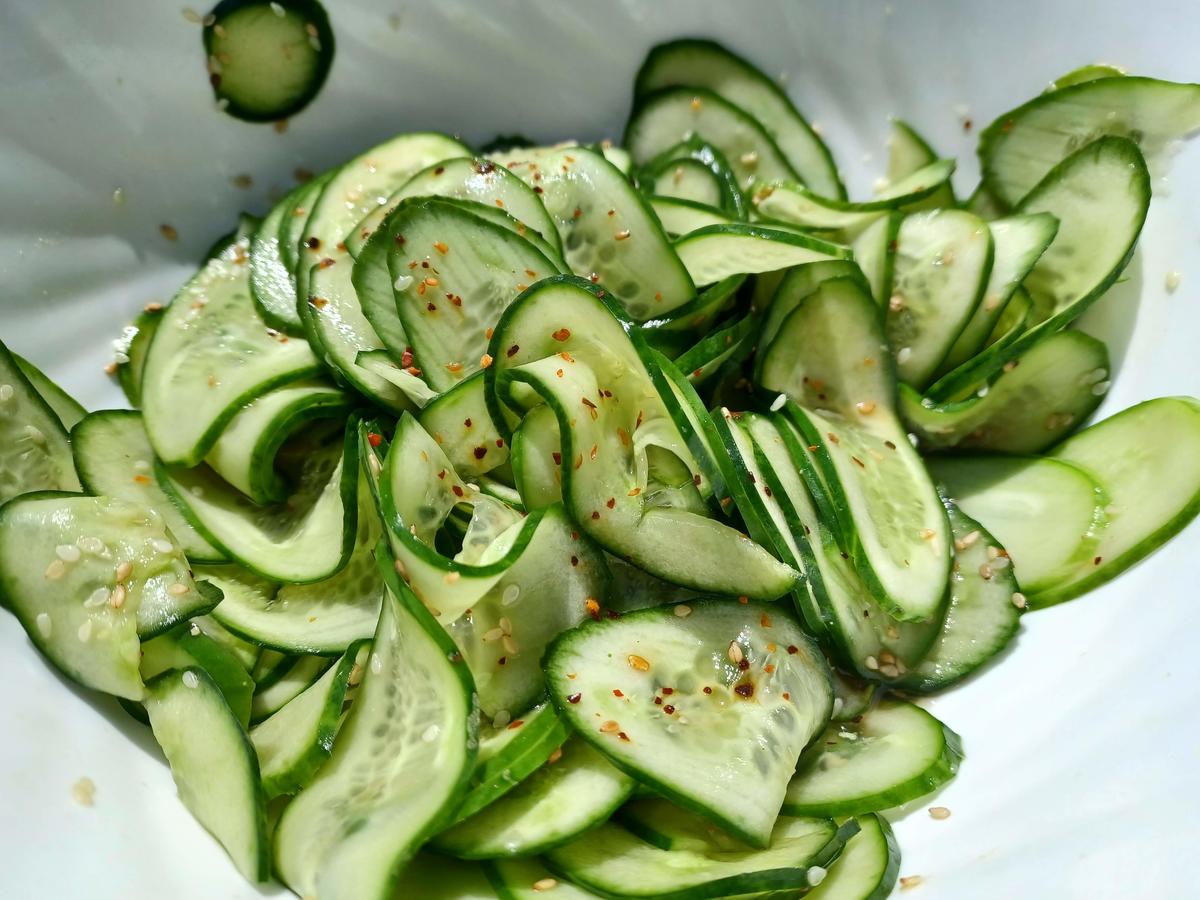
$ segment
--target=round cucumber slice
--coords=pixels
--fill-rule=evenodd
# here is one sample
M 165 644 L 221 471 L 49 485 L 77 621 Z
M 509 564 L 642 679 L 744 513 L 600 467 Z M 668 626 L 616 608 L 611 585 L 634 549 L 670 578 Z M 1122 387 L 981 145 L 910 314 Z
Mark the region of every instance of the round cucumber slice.
M 879 815 L 868 814 L 856 817 L 860 832 L 849 840 L 842 854 L 830 869 L 826 878 L 806 896 L 806 900 L 886 900 L 890 895 L 898 879 L 901 856 L 899 847 L 888 821 Z

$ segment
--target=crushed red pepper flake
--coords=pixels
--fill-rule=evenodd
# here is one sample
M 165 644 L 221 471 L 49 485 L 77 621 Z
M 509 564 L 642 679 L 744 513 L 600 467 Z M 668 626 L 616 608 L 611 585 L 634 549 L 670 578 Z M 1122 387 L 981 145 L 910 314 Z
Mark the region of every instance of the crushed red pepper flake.
M 510 358 L 516 355 L 519 350 L 519 345 L 515 344 L 510 346 L 506 352 L 506 356 Z
M 567 696 L 567 701 L 572 704 L 578 704 L 581 699 L 581 693 L 575 693 Z
M 570 329 L 563 327 L 552 333 L 552 338 L 557 341 L 562 342 L 570 338 L 571 334 Z
M 375 448 L 379 447 L 382 444 L 383 436 L 377 433 L 371 432 L 368 435 L 368 441 L 370 445 Z

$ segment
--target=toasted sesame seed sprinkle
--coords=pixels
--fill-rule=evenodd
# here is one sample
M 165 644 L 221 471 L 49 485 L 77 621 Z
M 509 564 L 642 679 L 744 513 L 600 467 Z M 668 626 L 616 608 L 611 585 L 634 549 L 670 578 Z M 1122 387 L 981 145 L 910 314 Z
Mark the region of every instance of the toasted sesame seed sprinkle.
M 1020 592 L 1013 592 L 1011 599 L 1013 605 L 1019 609 L 1025 609 L 1027 606 L 1027 596 Z
M 169 594 L 176 596 L 181 596 L 188 593 L 189 589 L 187 585 L 182 582 L 175 582 L 167 589 Z
M 639 655 L 631 654 L 626 657 L 630 667 L 637 671 L 644 672 L 649 671 L 651 667 L 649 661 Z
M 556 879 L 547 877 L 534 882 L 531 889 L 536 892 L 543 892 L 551 890 L 558 886 L 558 882 Z
M 929 808 L 929 815 L 936 820 L 943 820 L 947 819 L 951 816 L 951 812 L 949 808 L 942 806 Z
M 503 631 L 498 627 L 493 627 L 483 634 L 481 639 L 484 643 L 499 641 L 504 635 Z
M 493 727 L 499 729 L 506 727 L 512 720 L 511 713 L 507 710 L 502 709 L 497 711 L 492 720 Z
M 174 553 L 174 547 L 170 541 L 162 538 L 157 538 L 152 543 L 152 548 L 157 552 L 163 554 Z
M 873 656 L 867 656 L 864 661 L 865 666 L 868 670 L 877 671 L 879 668 L 879 661 Z
M 519 647 L 514 638 L 510 635 L 504 635 L 501 640 L 502 645 L 509 656 L 516 656 L 519 652 Z
M 741 647 L 736 641 L 732 641 L 728 646 L 727 653 L 729 660 L 735 664 L 740 664 L 744 659 L 744 654 Z
M 620 727 L 618 722 L 614 720 L 607 720 L 602 723 L 599 729 L 602 733 L 614 733 L 618 731 Z
M 44 639 L 49 639 L 52 633 L 52 620 L 48 613 L 42 612 L 36 616 L 35 622 L 37 629 Z
M 397 277 L 393 283 L 393 287 L 397 290 L 402 291 L 406 290 L 414 281 L 412 275 L 402 274 Z
M 95 783 L 89 778 L 85 776 L 78 779 L 72 786 L 71 791 L 73 800 L 80 805 L 86 807 L 93 807 L 96 789 Z
M 115 571 L 115 580 L 118 582 L 123 582 L 129 578 L 133 571 L 133 564 L 127 560 L 118 565 Z
M 907 890 L 921 885 L 924 881 L 923 876 L 917 875 L 911 876 L 904 876 L 899 879 L 900 886 L 902 890 Z
M 1179 286 L 1182 278 L 1181 273 L 1177 271 L 1172 271 L 1167 273 L 1165 280 L 1165 287 L 1168 293 L 1174 293 Z
M 991 565 L 984 563 L 979 568 L 979 575 L 985 580 L 991 580 L 994 575 L 994 571 Z
M 806 878 L 810 886 L 816 887 L 824 881 L 828 873 L 826 869 L 820 866 L 810 866 L 806 872 Z
M 675 605 L 674 612 L 677 617 L 684 618 L 690 615 L 692 611 L 691 607 L 683 604 Z
M 513 635 L 513 627 L 510 619 L 506 617 L 501 617 L 499 620 L 498 625 L 503 635 Z
M 502 605 L 507 606 L 514 604 L 520 598 L 520 587 L 515 584 L 510 584 L 503 591 L 501 599 Z
M 108 605 L 114 609 L 119 609 L 124 605 L 127 595 L 127 590 L 123 584 L 118 584 L 113 590 L 108 600 Z
M 57 580 L 62 578 L 66 571 L 66 566 L 62 559 L 56 558 L 49 563 L 44 572 L 44 577 L 48 580 Z
M 781 393 L 780 392 L 772 402 L 770 406 L 770 411 L 776 412 L 782 408 L 786 403 L 787 398 L 785 394 Z
M 872 401 L 861 401 L 855 404 L 855 406 L 860 415 L 870 415 L 876 410 L 876 404 Z

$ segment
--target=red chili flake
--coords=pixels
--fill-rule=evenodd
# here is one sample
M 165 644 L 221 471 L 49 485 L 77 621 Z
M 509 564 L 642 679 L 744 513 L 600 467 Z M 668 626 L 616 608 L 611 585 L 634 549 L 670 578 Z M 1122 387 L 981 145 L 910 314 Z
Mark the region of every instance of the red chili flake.
M 571 334 L 570 330 L 564 327 L 557 330 L 551 335 L 553 339 L 560 342 L 565 341 L 570 338 Z
M 538 274 L 535 270 L 530 269 L 526 268 L 524 271 L 527 276 L 531 278 L 536 278 Z
M 662 694 L 668 696 L 672 695 L 674 693 L 674 689 L 669 687 L 664 687 L 660 690 Z
M 774 672 L 776 668 L 774 664 L 768 664 L 764 666 L 764 670 L 768 675 Z
M 799 648 L 794 645 L 790 645 L 786 648 L 789 655 L 794 655 L 798 653 Z
M 750 666 L 750 662 L 744 658 L 737 663 L 739 670 L 744 671 L 748 670 Z
M 406 237 L 402 234 L 395 234 L 394 240 L 397 246 L 401 247 L 406 244 Z M 410 267 L 415 267 L 415 261 Z
M 436 312 L 437 306 L 431 302 L 427 304 L 427 310 L 430 312 Z
M 580 536 L 579 532 L 573 530 L 571 533 L 571 537 L 573 541 L 578 541 Z
M 468 418 L 464 419 L 464 427 L 468 429 L 473 428 L 473 423 L 472 419 L 468 417 Z
M 599 602 L 595 599 L 589 596 L 585 601 L 585 608 L 588 614 L 594 619 L 599 621 L 601 609 Z
M 434 171 L 434 176 L 439 176 L 444 173 L 445 169 L 444 166 L 438 166 Z
M 605 616 L 610 619 L 619 619 L 621 615 L 616 609 L 609 609 L 605 610 Z
M 485 457 L 488 452 L 486 446 L 479 446 L 473 449 L 473 454 L 476 459 L 481 460 Z
M 581 699 L 581 693 L 574 693 L 567 697 L 568 702 L 572 704 L 578 704 Z
M 573 218 L 577 219 L 582 217 L 583 213 L 582 208 L 576 207 L 573 212 Z
M 606 501 L 606 506 L 611 509 L 615 508 L 615 498 L 611 497 Z
M 790 693 L 788 692 L 783 692 L 781 696 L 785 700 L 790 700 Z
M 463 497 L 464 493 L 462 487 L 456 484 L 452 486 L 452 492 L 458 497 Z
M 502 656 L 498 659 L 497 664 L 501 666 L 505 665 L 507 660 L 505 659 L 507 658 Z
M 134 476 L 132 480 L 137 484 L 146 485 L 152 483 L 152 479 L 148 476 L 143 474 L 139 474 Z
M 327 257 L 321 260 L 318 265 L 322 270 L 327 269 L 335 264 L 335 260 Z
M 700 474 L 696 473 L 693 478 L 693 482 L 696 487 L 700 486 L 702 482 L 702 478 Z
M 618 733 L 618 738 L 625 742 L 630 742 L 630 739 L 624 731 Z
M 702 368 L 697 368 L 692 372 L 692 376 L 696 378 L 700 377 L 703 373 Z
M 513 344 L 506 352 L 506 356 L 509 358 L 513 357 L 520 350 L 519 345 Z
M 668 704 L 663 707 L 663 711 L 668 715 L 672 715 L 675 711 L 675 706 Z
M 1102 561 L 1102 556 L 1097 556 L 1093 558 L 1093 563 L 1096 567 L 1100 565 Z
M 578 566 L 579 561 L 577 556 L 571 555 L 570 562 L 572 566 Z
M 864 462 L 856 456 L 852 455 L 851 457 L 852 461 L 856 464 L 861 468 L 865 469 L 866 467 Z
M 318 309 L 322 309 L 327 306 L 329 301 L 325 298 L 321 297 L 312 297 L 309 302 L 311 306 Z
M 742 595 L 737 598 L 739 603 L 743 605 L 748 604 L 749 600 L 748 596 Z
M 661 697 L 655 696 L 653 700 L 655 705 L 662 705 L 664 701 Z
M 524 723 L 524 720 L 518 719 L 513 721 L 507 726 L 509 730 L 514 730 L 521 727 Z
M 599 520 L 600 518 L 600 512 L 598 511 L 593 511 L 591 514 L 591 518 L 594 520 Z
M 562 460 L 561 453 L 557 451 L 552 451 L 552 459 L 555 465 L 561 465 Z
M 446 470 L 442 470 L 437 473 L 437 477 L 444 480 L 444 479 L 446 475 Z
M 544 190 L 538 185 L 534 185 L 533 190 L 536 194 L 543 194 Z
M 380 446 L 383 440 L 382 435 L 372 432 L 368 434 L 368 441 L 371 447 L 376 448 Z
M 498 438 L 497 440 L 496 438 L 496 446 L 500 448 L 504 448 L 504 441 L 502 438 Z
M 739 697 L 748 698 L 754 695 L 754 686 L 750 683 L 741 683 L 734 687 L 735 692 Z
M 703 687 L 703 692 L 706 694 L 712 694 L 712 688 L 708 686 Z
M 311 250 L 317 250 L 321 245 L 320 241 L 317 237 L 313 236 L 304 241 L 304 245 Z
M 1010 118 L 1005 121 L 1002 125 L 1001 129 L 1003 133 L 1010 133 L 1014 126 L 1014 120 Z

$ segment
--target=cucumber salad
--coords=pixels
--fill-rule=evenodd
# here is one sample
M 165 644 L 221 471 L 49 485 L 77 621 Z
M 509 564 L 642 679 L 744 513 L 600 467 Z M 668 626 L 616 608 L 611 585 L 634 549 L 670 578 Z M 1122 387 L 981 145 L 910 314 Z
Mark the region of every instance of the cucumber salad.
M 1151 175 L 1170 144 L 1200 127 L 1200 89 L 1093 66 L 995 119 L 980 135 L 981 185 L 966 199 L 954 193 L 954 168 L 905 123 L 894 123 L 886 176 L 873 198 L 848 200 L 830 150 L 781 90 L 750 63 L 709 40 L 677 40 L 653 48 L 638 72 L 623 143 L 532 145 L 515 138 L 476 149 L 441 133 L 403 133 L 298 186 L 260 219 L 245 216 L 166 306 L 149 306 L 126 331 L 114 368 L 133 408 L 87 412 L 31 364 L 0 344 L 0 597 L 45 659 L 78 685 L 112 695 L 154 732 L 185 804 L 251 883 L 277 880 L 307 900 L 414 898 L 885 898 L 897 884 L 901 855 L 887 813 L 922 802 L 953 778 L 965 756 L 959 737 L 920 703 L 984 667 L 1016 638 L 1022 616 L 1100 587 L 1178 533 L 1200 510 L 1200 400 L 1165 396 L 1090 422 L 1113 377 L 1105 344 L 1070 325 L 1122 278 L 1151 204 Z

